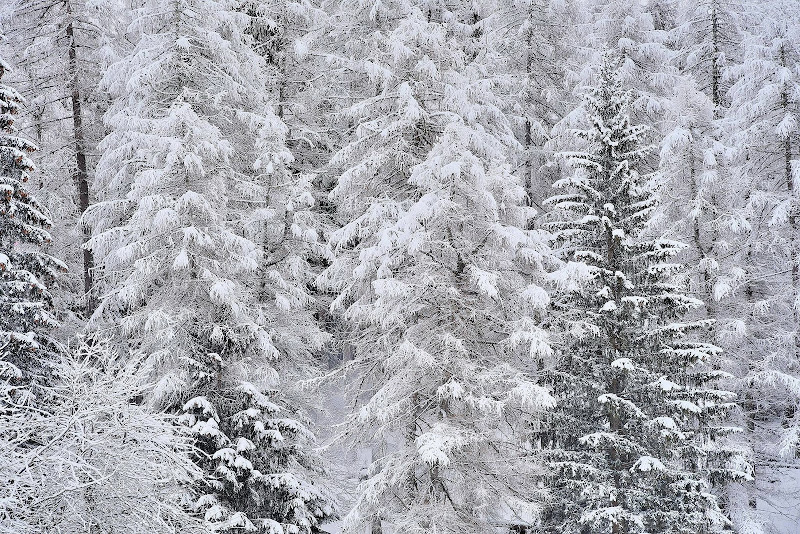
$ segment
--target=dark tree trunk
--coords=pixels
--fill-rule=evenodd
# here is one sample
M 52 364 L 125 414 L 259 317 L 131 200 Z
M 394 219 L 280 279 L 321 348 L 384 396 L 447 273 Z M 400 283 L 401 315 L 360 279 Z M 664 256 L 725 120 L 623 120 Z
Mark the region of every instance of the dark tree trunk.
M 77 48 L 74 35 L 73 19 L 70 3 L 66 1 L 66 6 L 68 18 L 65 30 L 69 41 L 69 60 L 68 65 L 71 84 L 71 97 L 76 168 L 74 178 L 78 193 L 79 207 L 79 213 L 81 217 L 90 205 L 86 149 L 83 126 L 83 119 L 78 79 Z M 96 296 L 93 289 L 93 275 L 94 261 L 92 253 L 86 246 L 89 236 L 88 228 L 81 223 L 81 228 L 83 236 L 83 274 L 85 298 L 85 310 L 88 316 L 97 308 Z

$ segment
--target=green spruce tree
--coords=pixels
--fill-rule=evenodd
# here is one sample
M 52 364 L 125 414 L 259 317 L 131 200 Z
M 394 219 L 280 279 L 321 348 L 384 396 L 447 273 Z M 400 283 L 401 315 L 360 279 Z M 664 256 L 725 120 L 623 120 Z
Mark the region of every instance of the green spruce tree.
M 49 287 L 64 264 L 41 250 L 51 239 L 47 230 L 52 224 L 45 210 L 31 193 L 28 182 L 35 166 L 27 154 L 36 150 L 36 145 L 16 134 L 14 123 L 23 99 L 15 89 L 0 83 L 0 380 L 13 387 L 17 396 L 16 386 L 41 384 L 46 379 L 46 370 L 53 362 L 55 346 L 48 333 L 56 324 Z M 10 67 L 0 57 L 0 79 Z
M 727 431 L 716 423 L 731 406 L 733 394 L 713 388 L 717 374 L 703 363 L 721 349 L 698 338 L 710 321 L 687 319 L 704 303 L 684 293 L 670 281 L 683 267 L 669 261 L 684 246 L 679 242 L 650 235 L 650 220 L 657 203 L 657 177 L 640 172 L 649 148 L 644 142 L 645 127 L 630 125 L 628 114 L 630 94 L 623 90 L 617 75 L 619 62 L 607 58 L 601 69 L 598 85 L 588 93 L 585 104 L 590 127 L 577 132 L 587 151 L 567 154 L 575 173 L 554 184 L 564 192 L 548 200 L 559 220 L 552 225 L 566 266 L 555 279 L 564 284 L 558 302 L 566 329 L 564 353 L 553 371 L 555 391 L 562 400 L 550 427 L 542 430 L 557 476 L 553 485 L 556 505 L 548 516 L 548 532 L 615 533 L 665 532 L 694 534 L 720 531 L 727 522 L 711 490 L 716 478 L 747 475 L 746 470 L 731 469 L 731 453 L 713 439 Z

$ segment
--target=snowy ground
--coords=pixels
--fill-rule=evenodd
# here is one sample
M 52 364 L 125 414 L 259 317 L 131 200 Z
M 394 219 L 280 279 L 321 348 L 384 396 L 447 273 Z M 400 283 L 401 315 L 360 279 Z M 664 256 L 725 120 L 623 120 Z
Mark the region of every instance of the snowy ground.
M 770 497 L 758 499 L 756 506 L 756 517 L 762 523 L 765 534 L 800 534 L 800 468 L 786 466 L 784 467 L 775 467 L 759 479 L 761 494 Z

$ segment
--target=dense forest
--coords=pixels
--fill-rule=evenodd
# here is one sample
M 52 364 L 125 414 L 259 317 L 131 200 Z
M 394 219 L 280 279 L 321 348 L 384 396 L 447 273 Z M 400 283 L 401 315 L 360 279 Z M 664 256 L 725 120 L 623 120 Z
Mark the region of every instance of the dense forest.
M 789 534 L 800 532 L 800 1 L 775 0 L 0 0 L 0 534 Z

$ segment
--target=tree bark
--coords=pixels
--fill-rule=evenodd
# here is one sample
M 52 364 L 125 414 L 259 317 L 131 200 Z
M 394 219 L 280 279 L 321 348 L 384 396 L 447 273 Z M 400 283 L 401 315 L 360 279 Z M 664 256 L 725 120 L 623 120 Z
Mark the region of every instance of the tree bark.
M 719 58 L 720 54 L 719 43 L 719 25 L 717 9 L 716 6 L 711 8 L 711 24 L 712 38 L 713 56 L 711 64 L 712 100 L 714 107 L 713 113 L 715 119 L 719 118 L 719 108 L 721 103 L 720 88 L 721 72 Z
M 69 0 L 66 4 L 67 18 L 66 33 L 69 42 L 68 49 L 69 60 L 68 65 L 71 87 L 71 98 L 76 169 L 74 179 L 77 188 L 79 205 L 79 215 L 82 216 L 88 207 L 90 203 L 86 150 L 83 126 L 83 118 L 78 80 L 77 49 L 74 33 L 73 16 Z M 90 236 L 87 227 L 81 222 L 83 253 L 83 272 L 85 307 L 86 314 L 91 315 L 97 307 L 97 302 L 93 287 L 93 277 L 94 259 L 91 251 L 86 246 Z
M 800 271 L 798 263 L 797 238 L 797 217 L 796 213 L 797 205 L 791 164 L 793 148 L 791 135 L 787 134 L 783 144 L 784 154 L 784 177 L 790 204 L 788 222 L 789 222 L 790 262 L 792 293 L 792 300 L 791 304 L 793 311 L 794 325 L 794 359 L 800 362 L 800 314 L 797 305 L 800 294 Z M 785 88 L 781 95 L 781 106 L 784 114 L 789 113 L 789 95 Z M 786 64 L 785 50 L 783 45 L 780 50 L 780 63 L 784 68 Z

